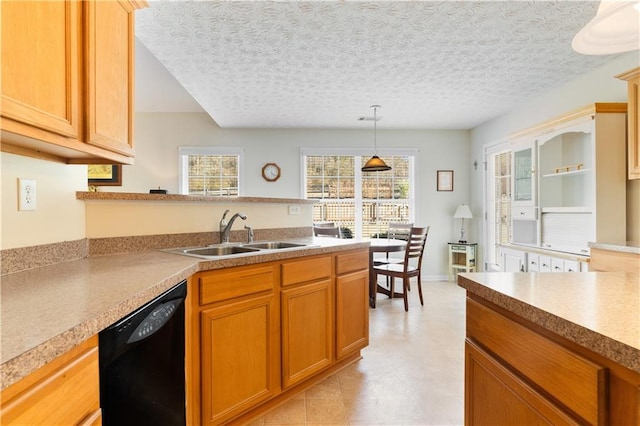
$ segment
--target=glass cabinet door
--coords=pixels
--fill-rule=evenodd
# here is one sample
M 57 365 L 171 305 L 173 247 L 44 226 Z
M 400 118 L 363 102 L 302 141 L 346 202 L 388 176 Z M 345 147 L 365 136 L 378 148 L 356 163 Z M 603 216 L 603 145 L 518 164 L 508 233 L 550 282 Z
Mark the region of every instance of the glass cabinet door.
M 513 202 L 524 205 L 534 205 L 534 187 L 535 183 L 534 174 L 534 148 L 533 144 L 525 148 L 518 149 L 514 149 L 513 154 Z

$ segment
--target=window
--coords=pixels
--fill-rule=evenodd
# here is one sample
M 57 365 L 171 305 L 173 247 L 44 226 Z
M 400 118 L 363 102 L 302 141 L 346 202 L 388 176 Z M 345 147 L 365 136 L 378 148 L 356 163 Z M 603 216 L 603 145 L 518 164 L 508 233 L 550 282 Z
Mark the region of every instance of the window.
M 179 186 L 181 194 L 190 195 L 221 196 L 237 196 L 241 193 L 240 188 L 240 167 L 242 150 L 238 148 L 204 147 L 179 147 Z
M 389 222 L 413 222 L 414 212 L 414 163 L 415 151 L 393 152 L 388 155 L 381 155 L 384 161 L 392 167 L 391 171 L 370 173 L 361 173 L 361 168 L 371 155 L 356 155 L 349 153 L 335 155 L 335 148 L 330 154 L 319 150 L 303 150 L 304 185 L 304 198 L 320 200 L 314 207 L 313 216 L 314 222 L 333 222 L 346 229 L 346 234 L 356 237 L 369 237 L 385 233 Z

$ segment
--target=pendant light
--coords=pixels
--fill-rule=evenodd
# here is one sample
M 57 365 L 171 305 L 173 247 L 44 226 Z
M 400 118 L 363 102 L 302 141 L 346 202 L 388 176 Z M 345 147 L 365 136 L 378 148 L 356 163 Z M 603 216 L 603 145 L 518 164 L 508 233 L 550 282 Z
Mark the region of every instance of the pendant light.
M 371 159 L 368 160 L 362 168 L 361 171 L 366 172 L 373 172 L 386 171 L 391 170 L 391 167 L 386 164 L 381 158 L 377 156 L 377 109 L 381 107 L 380 105 L 372 105 L 371 107 L 374 111 L 374 154 Z
M 640 49 L 640 2 L 636 0 L 601 0 L 596 16 L 573 38 L 572 48 L 579 53 L 593 55 L 616 54 Z

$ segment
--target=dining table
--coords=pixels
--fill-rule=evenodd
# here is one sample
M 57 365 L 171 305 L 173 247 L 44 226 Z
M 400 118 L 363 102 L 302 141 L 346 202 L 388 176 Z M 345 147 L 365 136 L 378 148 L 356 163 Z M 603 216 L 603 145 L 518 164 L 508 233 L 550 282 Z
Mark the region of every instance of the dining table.
M 406 241 L 398 239 L 380 238 L 370 238 L 369 255 L 369 264 L 370 268 L 369 277 L 369 301 L 371 309 L 376 307 L 377 284 L 374 270 L 374 253 L 387 253 L 404 251 L 406 245 Z

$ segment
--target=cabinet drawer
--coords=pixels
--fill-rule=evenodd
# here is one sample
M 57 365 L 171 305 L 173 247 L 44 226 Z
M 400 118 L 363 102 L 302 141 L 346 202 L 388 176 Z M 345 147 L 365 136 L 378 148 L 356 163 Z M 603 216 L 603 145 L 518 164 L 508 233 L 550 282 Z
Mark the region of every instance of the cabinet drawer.
M 603 424 L 606 414 L 607 370 L 529 329 L 470 299 L 467 299 L 467 337 L 493 353 L 521 375 L 591 424 Z
M 535 424 L 574 425 L 579 424 L 560 408 L 508 369 L 503 366 L 501 362 L 467 339 L 465 343 L 465 390 L 467 402 L 465 412 L 467 424 L 490 425 L 531 425 Z
M 514 206 L 512 212 L 512 220 L 537 220 L 537 207 L 518 207 Z
M 94 336 L 30 375 L 3 391 L 0 425 L 42 425 L 65 424 L 89 424 L 100 419 L 101 415 L 99 403 L 99 378 L 97 336 Z
M 282 264 L 282 285 L 285 286 L 316 280 L 328 277 L 331 275 L 331 256 L 322 257 L 295 261 Z
M 360 251 L 336 255 L 336 273 L 338 275 L 361 270 L 368 269 L 369 265 L 369 253 L 365 250 Z
M 564 272 L 564 260 L 559 258 L 551 258 L 551 272 Z
M 234 269 L 211 272 L 200 275 L 198 280 L 200 291 L 200 304 L 203 305 L 232 298 L 274 289 L 276 273 L 274 265 L 268 265 L 257 267 L 243 267 Z

